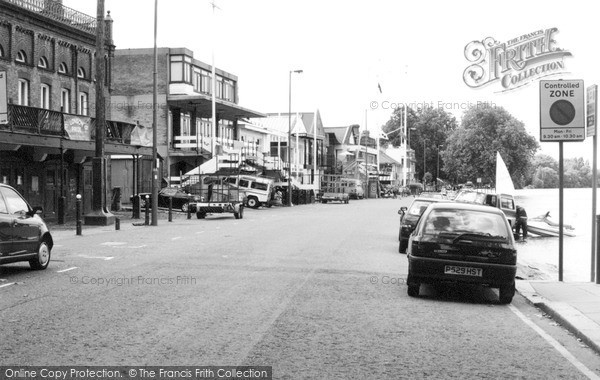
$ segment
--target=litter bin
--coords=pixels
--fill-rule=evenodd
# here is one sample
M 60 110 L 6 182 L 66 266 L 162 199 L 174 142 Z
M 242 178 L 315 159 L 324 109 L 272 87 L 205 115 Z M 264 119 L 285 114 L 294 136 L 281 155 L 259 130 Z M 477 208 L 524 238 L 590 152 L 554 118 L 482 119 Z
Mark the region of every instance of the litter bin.
M 114 187 L 113 190 L 112 194 L 111 211 L 120 211 L 121 207 L 121 188 L 119 187 Z

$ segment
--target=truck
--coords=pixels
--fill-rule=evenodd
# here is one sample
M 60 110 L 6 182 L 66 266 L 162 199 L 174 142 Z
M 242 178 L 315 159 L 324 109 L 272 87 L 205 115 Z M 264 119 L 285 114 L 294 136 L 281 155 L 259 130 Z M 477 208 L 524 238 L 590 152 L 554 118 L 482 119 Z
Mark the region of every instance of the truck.
M 350 191 L 350 184 L 349 179 L 345 178 L 340 175 L 334 175 L 328 174 L 322 176 L 321 181 L 321 190 L 322 194 L 320 198 L 322 203 L 327 203 L 333 201 L 341 202 L 347 204 L 349 203 Z
M 231 184 L 228 180 L 234 176 L 230 173 L 214 173 L 207 175 L 200 175 L 198 183 L 194 184 L 195 193 L 200 194 L 200 201 L 190 205 L 192 210 L 195 210 L 198 219 L 204 219 L 208 214 L 227 213 L 232 213 L 236 219 L 243 219 L 244 207 L 247 201 L 247 197 L 245 192 L 236 186 Z

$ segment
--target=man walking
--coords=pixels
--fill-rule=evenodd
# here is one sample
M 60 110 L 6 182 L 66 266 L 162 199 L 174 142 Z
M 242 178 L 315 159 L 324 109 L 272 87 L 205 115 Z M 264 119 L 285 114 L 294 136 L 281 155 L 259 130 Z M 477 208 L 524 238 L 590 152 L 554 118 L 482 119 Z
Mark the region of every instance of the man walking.
M 518 241 L 521 229 L 522 229 L 523 233 L 523 241 L 525 242 L 527 238 L 528 231 L 527 222 L 527 214 L 524 208 L 518 205 L 516 207 L 516 213 L 515 232 L 515 236 Z

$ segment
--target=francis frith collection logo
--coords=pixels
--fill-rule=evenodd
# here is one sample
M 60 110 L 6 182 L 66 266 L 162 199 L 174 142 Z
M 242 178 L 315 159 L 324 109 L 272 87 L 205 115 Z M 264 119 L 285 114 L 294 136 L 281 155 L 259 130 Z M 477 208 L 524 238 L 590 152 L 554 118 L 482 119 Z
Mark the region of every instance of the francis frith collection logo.
M 564 73 L 565 67 L 564 58 L 572 55 L 569 51 L 559 48 L 554 37 L 558 31 L 557 27 L 537 30 L 502 43 L 489 36 L 481 41 L 473 41 L 466 45 L 464 54 L 467 60 L 472 63 L 465 70 L 463 74 L 464 81 L 469 87 L 478 88 L 496 83 L 502 88 L 497 92 L 504 92 L 513 90 L 530 83 L 534 80 L 553 75 Z

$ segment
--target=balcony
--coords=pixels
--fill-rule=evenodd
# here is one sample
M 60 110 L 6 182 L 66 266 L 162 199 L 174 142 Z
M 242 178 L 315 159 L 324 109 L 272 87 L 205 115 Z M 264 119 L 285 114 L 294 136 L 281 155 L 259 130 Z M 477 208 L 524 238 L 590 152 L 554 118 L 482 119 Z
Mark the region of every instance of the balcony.
M 9 104 L 8 107 L 8 124 L 4 125 L 0 125 L 0 132 L 5 131 L 23 133 L 31 135 L 60 137 L 72 140 L 90 141 L 95 140 L 96 119 L 86 116 L 68 114 L 39 108 Z M 137 125 L 123 122 L 106 120 L 106 142 L 121 144 L 140 145 L 132 134 Z
M 19 7 L 38 14 L 53 20 L 70 26 L 87 33 L 94 34 L 96 33 L 96 18 L 67 7 L 55 1 L 49 0 L 0 0 L 0 2 L 9 3 Z

